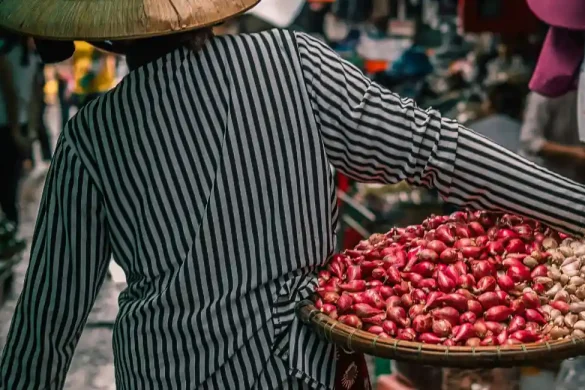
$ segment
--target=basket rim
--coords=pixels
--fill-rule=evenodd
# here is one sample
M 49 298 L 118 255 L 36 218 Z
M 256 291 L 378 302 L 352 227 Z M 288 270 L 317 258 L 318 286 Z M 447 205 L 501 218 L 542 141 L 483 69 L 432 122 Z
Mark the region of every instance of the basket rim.
M 315 307 L 312 301 L 307 300 L 297 303 L 297 315 L 302 322 L 310 326 L 326 340 L 349 350 L 389 359 L 397 360 L 414 361 L 431 365 L 453 367 L 503 367 L 513 365 L 525 365 L 553 359 L 564 359 L 581 355 L 585 355 L 585 338 L 572 337 L 569 339 L 501 346 L 478 346 L 480 347 L 434 345 L 388 338 L 382 339 L 378 336 L 343 324 L 330 318 Z

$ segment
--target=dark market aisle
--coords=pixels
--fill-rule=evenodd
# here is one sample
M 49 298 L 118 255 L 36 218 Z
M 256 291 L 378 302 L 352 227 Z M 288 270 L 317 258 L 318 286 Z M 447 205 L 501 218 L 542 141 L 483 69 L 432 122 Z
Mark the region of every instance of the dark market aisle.
M 114 370 L 112 346 L 112 330 L 110 325 L 114 322 L 117 311 L 117 298 L 124 285 L 115 283 L 109 279 L 105 281 L 78 345 L 68 376 L 65 389 L 104 390 L 115 390 Z M 23 285 L 29 254 L 27 250 L 21 263 L 17 266 L 14 281 L 13 292 L 6 303 L 0 310 L 0 346 L 4 346 L 13 312 L 19 295 Z M 35 201 L 23 205 L 21 235 L 27 239 L 29 245 L 32 237 L 42 186 L 38 187 L 33 196 Z M 48 107 L 47 112 L 47 123 L 55 136 L 58 126 L 58 115 L 56 107 Z

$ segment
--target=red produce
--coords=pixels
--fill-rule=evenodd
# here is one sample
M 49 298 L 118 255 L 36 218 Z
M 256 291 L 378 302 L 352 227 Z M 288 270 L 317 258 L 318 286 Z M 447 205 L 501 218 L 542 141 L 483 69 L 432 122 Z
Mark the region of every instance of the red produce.
M 514 317 L 513 317 L 509 324 L 508 328 L 509 332 L 513 332 L 524 329 L 526 325 L 526 323 L 525 319 L 521 316 L 516 316 Z
M 400 329 L 398 330 L 396 338 L 400 340 L 410 341 L 414 341 L 416 338 L 416 333 L 412 328 L 409 328 L 405 329 Z
M 390 307 L 401 306 L 401 298 L 397 296 L 390 296 L 386 301 L 386 307 L 387 309 Z
M 444 338 L 441 338 L 436 335 L 432 333 L 424 333 L 419 336 L 419 341 L 426 344 L 440 344 L 443 340 L 444 342 Z
M 476 247 L 476 243 L 474 239 L 468 238 L 462 238 L 458 240 L 457 240 L 453 246 L 454 248 L 462 250 L 464 247 Z
M 418 333 L 424 333 L 430 331 L 432 327 L 433 322 L 430 314 L 418 314 L 412 321 L 412 328 Z
M 411 282 L 416 285 L 417 285 L 425 278 L 421 275 L 416 273 L 410 272 L 406 273 L 403 273 L 402 276 L 403 279 Z
M 508 319 L 512 313 L 512 310 L 506 306 L 501 305 L 492 307 L 485 312 L 485 317 L 486 321 L 491 321 L 500 322 L 504 321 Z
M 475 238 L 476 245 L 483 248 L 486 247 L 489 242 L 489 238 L 485 235 L 479 235 L 479 236 Z
M 464 313 L 460 316 L 460 323 L 470 323 L 474 324 L 477 319 L 477 317 L 475 313 L 469 311 Z
M 321 298 L 317 298 L 315 301 L 315 306 L 319 311 L 322 308 L 323 304 L 324 304 L 322 299 Z
M 455 211 L 449 216 L 449 220 L 456 222 L 466 222 L 468 218 L 468 215 L 466 211 Z
M 386 278 L 386 272 L 384 268 L 378 267 L 374 269 L 373 268 L 371 275 L 371 277 L 378 280 L 382 280 Z
M 422 261 L 422 262 L 415 264 L 412 268 L 411 272 L 415 273 L 427 278 L 431 276 L 435 268 L 434 264 L 428 261 Z
M 373 289 L 372 289 L 365 291 L 364 294 L 369 304 L 376 308 L 380 309 L 384 309 L 385 307 L 385 301 L 379 293 L 379 292 Z
M 489 291 L 494 291 L 496 287 L 497 284 L 495 279 L 491 276 L 485 276 L 478 281 L 477 285 L 477 289 L 476 289 L 478 293 L 481 293 Z
M 517 258 L 510 256 L 506 257 L 502 262 L 502 265 L 506 268 L 508 268 L 512 266 L 524 266 L 523 262 Z
M 439 291 L 433 291 L 428 294 L 427 298 L 427 302 L 425 308 L 426 312 L 427 311 L 439 306 L 440 304 L 441 303 L 436 300 L 444 295 L 444 293 Z
M 507 304 L 511 301 L 511 297 L 504 291 L 499 290 L 495 292 L 497 294 L 499 299 L 502 304 Z
M 488 331 L 485 321 L 481 320 L 477 320 L 474 324 L 474 329 L 476 333 L 476 335 L 483 338 L 486 334 Z
M 389 284 L 394 285 L 400 283 L 402 280 L 400 273 L 397 269 L 393 267 L 390 267 L 386 269 L 386 274 L 387 278 L 386 280 Z
M 497 293 L 492 291 L 493 292 L 486 292 L 480 295 L 477 299 L 481 304 L 484 309 L 487 310 L 495 306 L 497 306 L 503 303 L 499 298 Z
M 452 340 L 454 339 L 448 339 L 443 342 L 444 347 L 445 346 L 449 346 L 448 347 L 454 346 L 457 344 Z
M 353 280 L 353 281 L 345 283 L 340 284 L 339 287 L 340 288 L 345 291 L 352 292 L 357 292 L 364 291 L 366 288 L 366 282 L 363 280 Z
M 469 323 L 466 323 L 462 325 L 458 331 L 453 340 L 458 343 L 458 342 L 462 342 L 467 340 L 468 339 L 476 336 L 475 330 L 473 325 Z
M 361 320 L 355 315 L 341 315 L 338 320 L 342 323 L 349 326 L 359 329 L 361 329 L 363 325 Z
M 462 261 L 460 260 L 453 264 L 453 268 L 457 270 L 458 275 L 463 275 L 468 274 L 469 269 L 468 268 L 464 261 Z
M 401 307 L 389 307 L 386 312 L 387 314 L 387 318 L 402 327 L 406 327 L 410 325 L 410 321 L 407 317 L 406 319 L 406 314 L 405 310 Z
M 454 292 L 461 295 L 462 295 L 468 299 L 468 300 L 473 299 L 475 299 L 475 297 L 469 290 L 463 289 L 459 289 Z
M 321 270 L 318 274 L 318 276 L 319 278 L 324 280 L 325 281 L 329 281 L 331 277 L 331 275 L 330 271 L 326 270 Z
M 455 289 L 456 285 L 455 281 L 448 277 L 444 272 L 440 271 L 438 272 L 437 283 L 440 290 L 447 293 L 451 292 Z
M 444 263 L 449 264 L 456 262 L 458 258 L 458 254 L 457 250 L 452 248 L 448 248 L 442 252 L 440 256 L 440 260 Z
M 412 298 L 415 303 L 424 303 L 426 300 L 427 294 L 423 291 L 419 289 L 416 289 L 411 292 L 411 294 Z
M 409 292 L 410 288 L 408 282 L 407 282 L 403 280 L 400 284 L 395 285 L 393 288 L 396 295 L 401 295 L 405 293 Z
M 569 303 L 559 300 L 555 300 L 557 301 L 553 301 L 549 302 L 549 305 L 555 309 L 559 310 L 563 315 L 567 314 L 569 312 L 570 308 L 570 307 Z
M 352 306 L 352 308 L 355 312 L 355 313 L 359 318 L 370 317 L 379 314 L 383 312 L 383 310 L 375 308 L 368 304 L 364 303 L 357 303 Z
M 317 292 L 321 297 L 324 303 L 330 303 L 335 304 L 339 298 L 340 297 L 338 293 L 328 291 L 324 292 L 317 291 Z
M 540 330 L 541 326 L 535 322 L 526 322 L 525 327 L 525 329 L 530 331 L 534 333 L 538 333 Z
M 408 311 L 408 316 L 409 318 L 413 318 L 422 313 L 426 310 L 423 309 L 426 307 L 422 304 L 414 304 L 416 305 L 411 306 Z
M 523 343 L 529 343 L 538 341 L 541 337 L 539 335 L 530 331 L 524 330 L 518 330 L 510 335 L 510 338 L 513 339 L 517 340 Z M 512 332 L 511 329 L 510 332 Z
M 435 234 L 436 238 L 444 243 L 448 245 L 453 245 L 455 242 L 455 233 L 454 228 L 450 225 L 441 225 L 436 229 Z
M 418 259 L 422 261 L 432 262 L 436 262 L 439 258 L 439 256 L 436 252 L 432 250 L 427 248 L 422 250 L 418 253 Z
M 454 280 L 457 281 L 460 275 L 459 270 L 454 264 L 448 265 L 442 264 L 440 264 L 444 266 L 440 268 L 441 271 L 445 273 L 445 275 Z
M 519 238 L 519 234 L 514 231 L 510 229 L 507 229 L 503 228 L 505 229 L 500 229 L 497 231 L 496 238 L 500 240 L 504 240 L 507 241 L 512 239 Z
M 513 289 L 514 289 L 515 284 L 513 279 L 509 276 L 505 274 L 498 274 L 497 279 L 497 283 L 501 290 L 505 291 L 509 291 Z
M 432 321 L 432 330 L 437 336 L 444 337 L 448 337 L 452 332 L 452 326 L 450 322 L 446 320 L 436 320 Z
M 457 285 L 462 288 L 469 289 L 470 289 L 474 286 L 476 282 L 474 277 L 470 274 L 466 274 L 466 275 L 459 276 L 457 280 Z
M 338 284 L 326 284 L 325 286 L 316 288 L 315 291 L 324 293 L 327 292 L 333 292 L 338 293 L 341 291 Z
M 384 300 L 388 298 L 394 294 L 392 287 L 388 286 L 380 286 L 379 288 L 378 286 L 378 291 Z
M 398 270 L 402 270 L 406 265 L 406 256 L 399 256 L 399 253 L 397 253 L 393 255 L 388 255 L 383 258 L 384 264 L 384 268 L 389 269 L 387 268 L 392 267 Z
M 369 288 L 378 288 L 382 286 L 383 284 L 383 282 L 379 280 L 373 279 L 366 283 L 366 287 Z
M 460 249 L 461 253 L 463 254 L 465 258 L 475 259 L 479 258 L 483 251 L 483 249 L 475 246 L 468 246 Z
M 504 345 L 507 343 L 508 339 L 508 333 L 507 329 L 505 329 L 500 333 L 498 334 L 496 338 L 498 346 L 499 345 Z
M 404 307 L 407 308 L 411 307 L 414 303 L 414 301 L 411 294 L 410 293 L 406 293 L 401 296 L 401 302 Z
M 476 221 L 473 221 L 468 224 L 469 229 L 473 234 L 473 236 L 484 236 L 486 233 L 485 229 L 480 223 Z M 477 244 L 481 246 L 479 243 Z
M 522 301 L 524 304 L 526 308 L 536 308 L 540 307 L 540 300 L 537 294 L 533 292 L 524 292 L 522 296 Z
M 499 240 L 495 241 L 492 241 L 487 244 L 487 251 L 492 255 L 502 255 L 506 250 L 503 241 Z
M 485 321 L 484 324 L 488 331 L 493 332 L 491 333 L 496 335 L 500 334 L 503 331 L 505 330 L 505 325 L 501 323 L 492 321 Z
M 515 282 L 520 282 L 529 281 L 531 278 L 530 273 L 530 269 L 527 267 L 523 265 L 515 265 L 508 268 L 507 275 L 511 277 Z
M 532 309 L 526 309 L 525 316 L 526 320 L 528 321 L 535 322 L 541 325 L 547 324 L 546 323 L 546 321 L 543 315 L 536 310 Z
M 511 239 L 506 245 L 506 252 L 511 253 L 525 253 L 526 251 L 526 247 L 524 243 L 521 239 Z
M 421 250 L 421 248 L 415 247 L 417 248 L 410 249 L 407 254 L 407 262 L 405 268 L 404 266 L 404 271 L 406 272 L 410 272 L 412 267 L 418 260 L 418 255 Z
M 340 261 L 335 261 L 335 257 L 334 256 L 334 260 L 328 264 L 328 270 L 334 275 L 340 278 L 341 279 L 343 279 L 345 270 L 345 265 Z
M 342 313 L 346 311 L 351 308 L 351 306 L 353 303 L 353 298 L 348 294 L 343 293 L 339 298 L 337 302 L 337 308 L 338 312 Z
M 513 313 L 519 315 L 520 315 L 524 314 L 526 307 L 526 306 L 521 298 L 512 301 L 509 306 Z
M 534 283 L 532 287 L 532 288 L 536 293 L 541 295 L 545 293 L 547 290 L 546 286 L 542 284 L 538 283 Z
M 393 247 L 386 247 L 380 251 L 380 255 L 381 255 L 383 261 L 386 261 L 385 257 L 387 256 L 394 255 L 394 254 L 397 250 L 397 248 Z
M 371 250 L 367 250 L 364 252 L 364 256 L 369 260 L 378 260 L 382 257 L 379 251 L 375 249 L 369 249 Z
M 465 344 L 467 346 L 475 347 L 480 346 L 482 340 L 481 339 L 476 337 L 473 337 L 466 340 Z
M 352 249 L 348 249 L 344 251 L 344 254 L 350 257 L 351 258 L 355 258 L 359 257 L 363 255 L 363 251 L 361 250 Z M 332 261 L 342 261 L 344 257 L 343 255 L 338 254 L 333 256 Z
M 493 336 L 487 336 L 489 337 L 485 337 L 480 343 L 480 346 L 492 346 L 496 345 L 497 341 L 496 340 Z
M 444 251 L 449 248 L 446 244 L 439 240 L 432 240 L 427 244 L 427 248 L 440 255 L 443 251 Z
M 365 324 L 380 325 L 385 321 L 386 317 L 386 314 L 387 313 L 383 312 L 370 317 L 365 317 L 361 318 L 363 323 Z
M 421 280 L 417 285 L 418 288 L 425 290 L 428 292 L 435 290 L 437 288 L 437 284 L 436 280 L 431 278 Z
M 376 268 L 383 267 L 384 263 L 383 261 L 377 262 L 379 261 L 363 261 L 359 263 L 360 267 L 361 267 L 362 277 L 369 277 L 374 269 Z
M 484 260 L 477 260 L 471 262 L 471 267 L 473 275 L 478 281 L 484 277 L 491 277 L 495 274 L 495 270 L 493 265 L 489 262 Z
M 462 312 L 467 310 L 468 304 L 468 299 L 464 296 L 460 294 L 454 293 L 450 293 L 452 294 L 447 294 L 437 298 L 437 303 L 446 305 L 447 306 L 453 307 Z
M 515 226 L 512 228 L 520 237 L 521 238 L 525 240 L 532 240 L 533 236 L 533 230 L 531 226 L 527 224 L 522 224 Z
M 477 315 L 478 315 L 482 314 L 484 310 L 480 302 L 479 302 L 475 300 L 468 300 L 467 303 L 468 307 L 468 311 L 475 313 Z
M 376 335 L 381 333 L 385 331 L 383 329 L 381 326 L 377 325 L 372 325 L 368 327 L 365 330 L 368 332 Z
M 384 331 L 384 332 L 391 336 L 395 336 L 397 333 L 398 329 L 397 324 L 389 320 L 387 320 L 383 322 L 382 327 Z
M 455 308 L 451 307 L 444 307 L 437 309 L 433 310 L 432 313 L 433 319 L 439 320 L 442 319 L 449 321 L 453 326 L 457 325 L 459 322 L 459 312 Z
M 347 267 L 346 278 L 347 281 L 350 282 L 354 280 L 361 279 L 362 279 L 362 275 L 361 268 L 359 265 L 352 265 Z
M 538 265 L 532 270 L 531 274 L 531 278 L 542 277 L 548 277 L 548 268 L 544 265 Z

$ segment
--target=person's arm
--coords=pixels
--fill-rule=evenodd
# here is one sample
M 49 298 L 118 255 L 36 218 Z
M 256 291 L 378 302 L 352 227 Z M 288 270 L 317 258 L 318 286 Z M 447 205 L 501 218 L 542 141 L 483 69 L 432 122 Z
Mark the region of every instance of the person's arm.
M 561 230 L 576 234 L 583 234 L 585 225 L 585 187 L 541 168 L 451 120 L 443 118 L 435 109 L 422 110 L 410 99 L 403 99 L 369 80 L 356 68 L 340 58 L 323 43 L 305 34 L 296 33 L 297 43 L 303 76 L 329 161 L 341 172 L 358 181 L 393 183 L 406 180 L 411 184 L 437 189 L 445 200 L 452 204 L 492 210 L 505 210 L 537 219 Z
M 583 148 L 579 146 L 563 145 L 546 139 L 545 134 L 545 128 L 551 123 L 551 113 L 548 104 L 548 98 L 532 92 L 528 97 L 520 137 L 522 149 L 534 155 L 540 155 L 545 157 L 558 158 L 558 157 L 571 158 L 578 160 L 584 160 L 584 155 Z
M 33 239 L 29 264 L 23 290 L 17 305 L 0 363 L 0 388 L 14 390 L 37 389 L 62 389 L 76 345 L 107 271 L 110 249 L 105 207 L 100 190 L 71 145 L 63 135 L 60 140 L 47 178 Z
M 12 66 L 6 55 L 0 55 L 0 88 L 4 97 L 6 113 L 7 114 L 8 126 L 14 139 L 18 139 L 20 135 L 19 118 L 18 96 L 13 81 L 14 78 Z

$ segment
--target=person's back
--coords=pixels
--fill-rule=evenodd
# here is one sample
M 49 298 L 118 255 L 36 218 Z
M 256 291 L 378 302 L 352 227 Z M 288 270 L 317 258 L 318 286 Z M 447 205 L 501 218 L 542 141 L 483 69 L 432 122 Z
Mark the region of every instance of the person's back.
M 475 131 L 485 136 L 491 140 L 513 152 L 518 152 L 520 145 L 520 137 L 521 123 L 518 121 L 506 115 L 498 114 L 493 114 L 472 123 L 470 126 Z

